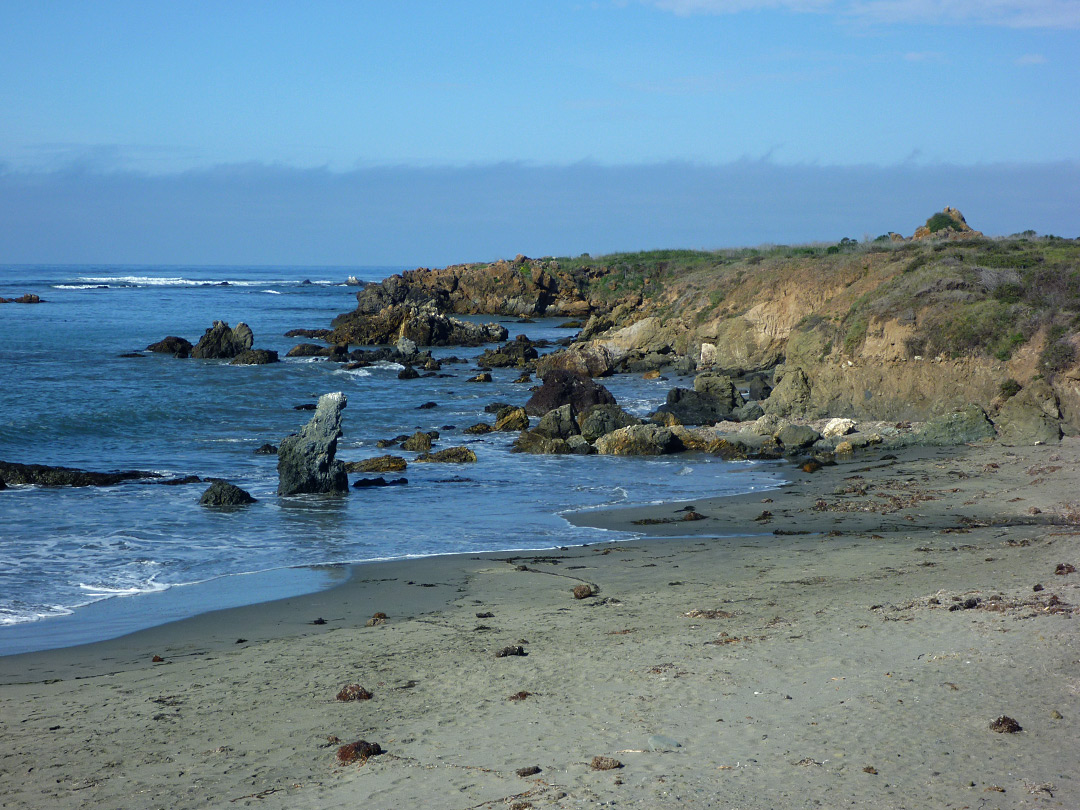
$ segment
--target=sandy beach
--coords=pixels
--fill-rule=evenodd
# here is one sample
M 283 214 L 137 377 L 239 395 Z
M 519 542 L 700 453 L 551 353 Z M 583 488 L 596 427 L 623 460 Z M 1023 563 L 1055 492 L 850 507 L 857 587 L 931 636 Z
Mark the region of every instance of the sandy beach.
M 578 523 L 642 532 L 635 541 L 523 555 L 460 556 L 360 566 L 338 587 L 307 596 L 209 614 L 102 643 L 0 658 L 0 808 L 527 808 L 1080 807 L 1080 491 L 1080 440 L 1066 437 L 1060 445 L 1013 448 L 1000 445 L 867 453 L 809 474 L 787 465 L 788 487 L 748 496 L 575 514 Z M 339 764 L 339 747 L 363 739 L 385 751 L 358 763 Z M 368 700 L 338 701 L 339 690 L 354 683 L 371 692 Z M 1004 715 L 1021 730 L 995 732 L 990 724 Z M 594 757 L 613 759 L 620 767 L 593 769 Z M 574 587 L 586 586 L 594 595 L 575 599 Z

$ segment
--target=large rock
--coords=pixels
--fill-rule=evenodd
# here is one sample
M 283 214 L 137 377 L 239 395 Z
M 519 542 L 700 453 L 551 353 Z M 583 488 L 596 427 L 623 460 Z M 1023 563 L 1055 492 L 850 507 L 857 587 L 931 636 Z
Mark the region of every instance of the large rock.
M 804 413 L 810 402 L 811 391 L 808 378 L 801 368 L 794 368 L 787 371 L 771 393 L 763 405 L 765 413 L 780 416 Z
M 346 472 L 359 472 L 363 473 L 382 472 L 400 472 L 407 469 L 407 461 L 401 457 L 387 454 L 373 458 L 355 462 L 345 462 Z
M 621 428 L 641 424 L 641 420 L 629 414 L 617 405 L 595 405 L 579 418 L 579 423 L 581 434 L 587 441 L 594 442 L 601 436 Z
M 288 436 L 280 443 L 278 452 L 279 494 L 288 495 L 307 493 L 329 493 L 340 494 L 348 492 L 347 474 L 343 463 L 335 459 L 338 438 L 342 435 L 341 428 L 342 410 L 346 407 L 347 399 L 343 392 L 324 394 L 319 400 L 313 417 L 299 433 Z
M 706 372 L 697 375 L 694 380 L 694 390 L 698 393 L 712 397 L 720 403 L 720 407 L 729 413 L 745 404 L 745 400 L 734 384 L 730 377 L 714 372 Z
M 573 449 L 567 440 L 560 438 L 552 438 L 535 429 L 523 431 L 513 443 L 511 449 L 511 453 L 548 454 L 571 454 Z
M 630 426 L 616 430 L 597 439 L 595 445 L 597 452 L 606 455 L 660 455 L 679 452 L 685 448 L 671 429 L 652 424 Z
M 334 343 L 360 345 L 395 344 L 403 338 L 418 346 L 479 346 L 486 343 L 506 341 L 508 330 L 497 324 L 476 324 L 442 314 L 432 305 L 395 304 L 371 314 L 357 310 L 337 317 L 333 320 L 334 331 L 331 337 Z
M 557 438 L 567 439 L 580 433 L 572 405 L 567 404 L 550 411 L 541 418 L 534 432 L 553 439 Z
M 948 446 L 990 440 L 996 435 L 994 429 L 982 408 L 974 404 L 970 404 L 962 408 L 929 420 L 915 432 L 915 440 L 920 444 L 932 446 Z
M 787 424 L 776 433 L 775 437 L 787 452 L 807 448 L 814 444 L 822 436 L 814 429 L 805 425 Z
M 598 342 L 576 343 L 566 349 L 546 355 L 537 362 L 537 373 L 543 376 L 553 371 L 565 371 L 588 377 L 597 377 L 610 375 L 614 371 L 616 356 L 609 348 Z
M 33 485 L 49 487 L 70 486 L 76 487 L 91 486 L 112 486 L 129 480 L 155 479 L 163 477 L 158 473 L 139 471 L 126 471 L 102 473 L 71 468 L 0 461 L 0 479 L 11 485 Z
M 617 404 L 614 396 L 604 387 L 596 383 L 589 377 L 566 371 L 553 371 L 543 375 L 543 384 L 526 403 L 525 410 L 529 415 L 542 416 L 549 411 L 570 403 L 576 413 L 582 413 L 594 405 L 609 404 Z
M 995 424 L 1002 442 L 1013 446 L 1055 443 L 1061 438 L 1060 413 L 1056 396 L 1044 379 L 1034 381 L 1003 403 L 995 419 Z
M 665 405 L 661 406 L 654 415 L 654 420 L 659 421 L 668 415 L 681 424 L 700 425 L 707 425 L 727 419 L 731 416 L 730 398 L 720 399 L 711 394 L 689 389 L 677 387 L 669 390 Z
M 256 365 L 274 363 L 279 362 L 278 352 L 273 350 L 257 349 L 249 349 L 239 353 L 230 361 L 230 365 Z
M 403 450 L 414 452 L 426 452 L 430 450 L 432 446 L 432 439 L 429 434 L 421 431 L 416 431 L 413 435 L 406 439 L 401 445 Z
M 418 463 L 474 463 L 478 460 L 475 452 L 469 448 L 461 446 L 457 446 L 444 449 L 433 453 L 429 452 L 423 453 L 414 460 Z
M 243 489 L 227 481 L 220 479 L 214 479 L 212 484 L 202 495 L 199 502 L 200 505 L 211 507 L 231 507 L 244 505 L 256 502 L 256 499 Z
M 507 406 L 498 410 L 494 427 L 494 431 L 505 432 L 510 432 L 528 430 L 530 423 L 529 417 L 524 408 L 512 406 Z
M 231 359 L 245 351 L 251 349 L 253 344 L 253 332 L 244 322 L 238 322 L 235 328 L 230 328 L 226 322 L 220 321 L 215 321 L 212 327 L 207 330 L 199 341 L 191 351 L 191 356 L 200 359 Z
M 487 349 L 477 360 L 478 365 L 489 368 L 496 368 L 511 367 L 524 369 L 533 367 L 539 355 L 538 351 L 534 344 L 521 334 L 517 339 L 495 349 Z
M 193 347 L 189 341 L 181 337 L 175 336 L 167 336 L 161 341 L 151 344 L 146 347 L 150 352 L 171 354 L 179 358 L 185 358 L 189 357 Z

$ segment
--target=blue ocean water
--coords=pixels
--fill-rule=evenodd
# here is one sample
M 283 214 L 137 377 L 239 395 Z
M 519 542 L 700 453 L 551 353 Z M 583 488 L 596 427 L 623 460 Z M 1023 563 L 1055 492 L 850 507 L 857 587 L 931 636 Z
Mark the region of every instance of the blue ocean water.
M 395 364 L 350 371 L 321 359 L 285 359 L 279 364 L 234 367 L 225 361 L 183 360 L 142 350 L 169 334 L 196 341 L 215 319 L 252 326 L 256 347 L 286 352 L 301 339 L 283 337 L 290 328 L 326 328 L 335 315 L 355 308 L 355 288 L 344 284 L 349 275 L 376 281 L 400 269 L 381 267 L 208 267 L 0 266 L 0 297 L 37 293 L 46 303 L 0 305 L 0 460 L 104 470 L 133 469 L 227 479 L 251 492 L 259 502 L 235 512 L 216 512 L 197 505 L 206 484 L 167 486 L 135 482 L 104 488 L 11 487 L 0 492 L 0 654 L 72 644 L 62 619 L 104 599 L 118 600 L 107 623 L 89 636 L 105 637 L 225 604 L 240 604 L 329 585 L 310 573 L 258 578 L 240 574 L 447 553 L 546 548 L 615 539 L 611 533 L 572 527 L 560 512 L 609 505 L 692 499 L 774 486 L 780 478 L 774 467 L 687 455 L 655 459 L 510 455 L 511 434 L 465 435 L 464 427 L 494 418 L 483 409 L 490 402 L 523 403 L 530 393 L 515 370 L 494 369 L 492 384 L 467 383 L 474 364 L 444 366 L 445 377 L 399 381 Z M 473 465 L 409 465 L 405 487 L 354 490 L 345 498 L 277 497 L 276 457 L 252 452 L 299 429 L 311 415 L 293 408 L 334 390 L 348 394 L 338 458 L 356 460 L 389 452 L 375 447 L 377 440 L 416 430 L 440 430 L 439 448 L 468 443 L 480 459 Z M 643 415 L 661 404 L 674 381 L 646 381 L 634 374 L 604 380 L 626 410 Z M 487 316 L 533 339 L 566 337 L 555 319 L 526 325 Z M 147 610 L 122 597 L 169 590 L 166 610 Z M 201 584 L 214 581 L 226 596 L 210 606 Z M 435 349 L 436 356 L 476 357 L 482 349 Z

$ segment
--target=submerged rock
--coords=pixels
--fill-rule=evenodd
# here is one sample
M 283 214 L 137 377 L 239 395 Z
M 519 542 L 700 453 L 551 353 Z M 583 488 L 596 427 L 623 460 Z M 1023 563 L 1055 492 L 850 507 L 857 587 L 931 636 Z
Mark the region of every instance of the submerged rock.
M 338 438 L 342 435 L 340 427 L 342 410 L 346 407 L 347 399 L 343 392 L 325 394 L 320 398 L 313 417 L 299 433 L 288 436 L 280 443 L 278 455 L 279 495 L 289 495 L 307 493 L 348 493 L 348 481 L 344 465 L 335 459 Z

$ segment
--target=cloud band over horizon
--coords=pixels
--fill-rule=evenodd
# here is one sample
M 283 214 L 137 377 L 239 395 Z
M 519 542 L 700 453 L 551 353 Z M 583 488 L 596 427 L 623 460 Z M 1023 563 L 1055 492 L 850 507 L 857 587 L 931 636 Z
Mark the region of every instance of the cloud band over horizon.
M 165 175 L 78 170 L 48 172 L 0 171 L 0 265 L 48 263 L 438 266 L 457 262 L 490 260 L 516 255 L 569 255 L 663 248 L 703 249 L 872 237 L 891 230 L 907 235 L 945 205 L 959 207 L 973 227 L 993 236 L 1029 230 L 1069 237 L 1080 236 L 1080 163 L 858 166 L 781 165 L 768 160 L 741 160 L 710 167 L 681 162 L 618 166 L 579 163 L 562 167 L 509 163 L 460 167 L 375 167 L 346 172 L 247 163 Z

